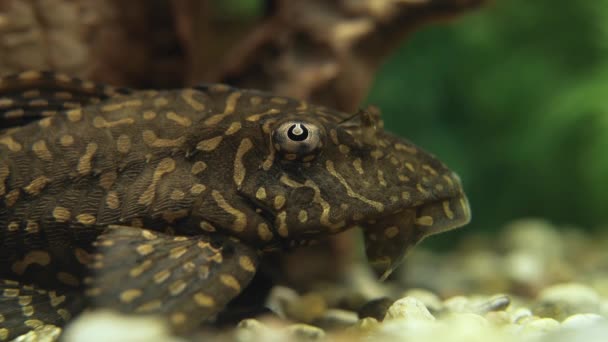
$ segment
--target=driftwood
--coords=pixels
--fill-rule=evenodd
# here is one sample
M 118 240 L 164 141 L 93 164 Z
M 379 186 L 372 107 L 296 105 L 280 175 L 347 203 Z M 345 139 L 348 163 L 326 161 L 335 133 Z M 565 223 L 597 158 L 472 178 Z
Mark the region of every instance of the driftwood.
M 88 79 L 120 86 L 165 88 L 196 84 L 200 82 L 223 82 L 236 86 L 262 89 L 311 101 L 345 111 L 354 111 L 366 95 L 377 69 L 385 57 L 403 41 L 405 37 L 423 24 L 452 17 L 480 5 L 484 0 L 259 0 L 264 9 L 257 18 L 237 18 L 223 17 L 217 13 L 217 2 L 222 0 L 0 0 L 0 74 L 32 69 L 51 69 Z M 301 272 L 291 275 L 294 282 L 320 274 L 333 274 L 353 256 L 349 235 L 343 235 L 322 251 L 333 253 L 331 257 L 317 253 L 307 256 L 305 260 L 318 260 L 296 267 Z M 300 260 L 296 255 L 283 260 L 288 263 Z
M 142 87 L 172 87 L 201 82 L 225 82 L 236 86 L 257 88 L 306 99 L 343 110 L 353 111 L 365 96 L 375 73 L 381 62 L 406 36 L 424 23 L 453 16 L 479 5 L 483 0 L 316 0 L 298 1 L 282 0 L 266 1 L 264 13 L 260 17 L 239 21 L 232 18 L 217 18 L 214 1 L 196 0 L 106 0 L 0 0 L 0 74 L 27 69 L 52 69 L 116 85 Z

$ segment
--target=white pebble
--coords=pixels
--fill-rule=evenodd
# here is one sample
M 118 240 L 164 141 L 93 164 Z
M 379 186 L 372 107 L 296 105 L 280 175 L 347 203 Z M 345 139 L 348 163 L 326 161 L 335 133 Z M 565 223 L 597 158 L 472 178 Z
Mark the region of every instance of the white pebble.
M 600 322 L 605 322 L 606 320 L 602 315 L 587 313 L 589 314 L 576 314 L 569 317 L 564 320 L 561 324 L 563 328 L 571 329 L 575 329 L 586 328 Z
M 436 318 L 432 315 L 421 301 L 415 298 L 411 297 L 405 297 L 398 300 L 391 305 L 388 310 L 385 316 L 384 320 L 398 319 L 417 320 L 421 320 L 432 321 Z

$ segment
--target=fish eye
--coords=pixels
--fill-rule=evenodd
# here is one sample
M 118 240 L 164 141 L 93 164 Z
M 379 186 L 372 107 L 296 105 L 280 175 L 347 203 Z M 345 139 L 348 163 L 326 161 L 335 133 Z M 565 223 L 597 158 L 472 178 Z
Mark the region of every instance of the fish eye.
M 311 161 L 321 150 L 325 136 L 324 130 L 318 124 L 305 120 L 294 120 L 292 119 L 277 123 L 272 133 L 272 144 L 276 151 L 286 160 L 292 160 Z

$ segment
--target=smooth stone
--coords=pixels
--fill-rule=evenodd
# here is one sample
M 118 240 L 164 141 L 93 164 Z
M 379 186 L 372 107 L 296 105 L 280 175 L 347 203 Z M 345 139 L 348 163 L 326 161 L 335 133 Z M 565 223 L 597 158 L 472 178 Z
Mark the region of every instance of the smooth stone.
M 561 320 L 571 315 L 579 313 L 598 313 L 600 309 L 600 304 L 601 298 L 595 290 L 588 286 L 577 283 L 565 283 L 551 286 L 542 290 L 539 294 L 537 300 L 538 304 L 534 309 L 535 314 L 545 317 L 550 317 Z
M 548 333 L 554 330 L 559 329 L 560 324 L 557 320 L 550 318 L 538 318 L 529 321 L 524 324 L 521 331 L 522 335 L 529 337 L 536 336 L 540 336 Z
M 338 309 L 329 309 L 318 319 L 314 322 L 316 326 L 326 330 L 342 328 L 346 328 L 355 325 L 359 320 L 358 314 L 356 312 Z
M 62 329 L 58 327 L 53 325 L 48 324 L 37 328 L 33 330 L 14 339 L 13 342 L 53 342 L 58 341 L 59 337 L 61 333 Z
M 443 303 L 437 294 L 425 289 L 418 288 L 410 289 L 405 291 L 402 297 L 412 297 L 417 299 L 421 301 L 430 312 L 435 313 L 440 312 L 444 307 Z
M 293 338 L 297 341 L 317 341 L 325 338 L 325 332 L 321 329 L 317 327 L 305 324 L 294 324 L 287 327 L 285 331 L 289 337 Z
M 577 314 L 570 316 L 564 320 L 561 324 L 562 328 L 571 329 L 580 329 L 589 327 L 602 322 L 605 323 L 607 322 L 606 318 L 600 315 L 596 314 Z
M 470 299 L 466 297 L 462 296 L 455 296 L 447 299 L 443 302 L 445 309 L 449 312 L 457 313 L 462 312 L 470 312 Z
M 320 295 L 316 293 L 310 293 L 285 303 L 285 313 L 287 317 L 299 322 L 310 323 L 322 317 L 328 308 L 324 298 Z
M 298 293 L 294 290 L 290 288 L 282 286 L 274 286 L 271 290 L 266 301 L 265 306 L 282 318 L 286 318 L 285 308 L 288 303 L 296 301 L 299 297 Z
M 389 308 L 384 319 L 387 320 L 397 319 L 416 320 L 434 321 L 436 318 L 432 315 L 421 301 L 415 298 L 411 297 L 404 297 L 394 302 Z
M 120 341 L 147 342 L 184 341 L 171 335 L 168 325 L 160 317 L 148 316 L 124 315 L 113 311 L 105 310 L 99 310 L 81 314 L 77 319 L 67 326 L 65 333 L 62 337 L 65 342 L 78 342 L 82 341 L 93 342 Z

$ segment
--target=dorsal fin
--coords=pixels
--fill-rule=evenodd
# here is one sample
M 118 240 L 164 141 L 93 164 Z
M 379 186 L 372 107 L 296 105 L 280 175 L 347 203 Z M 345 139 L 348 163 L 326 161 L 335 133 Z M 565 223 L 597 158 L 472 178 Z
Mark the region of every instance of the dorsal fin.
M 114 97 L 129 94 L 132 90 L 125 88 L 118 88 L 79 79 L 60 73 L 49 71 L 25 71 L 0 77 L 0 129 L 4 129 L 22 125 L 54 114 L 60 111 L 88 105 Z

